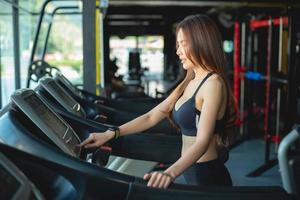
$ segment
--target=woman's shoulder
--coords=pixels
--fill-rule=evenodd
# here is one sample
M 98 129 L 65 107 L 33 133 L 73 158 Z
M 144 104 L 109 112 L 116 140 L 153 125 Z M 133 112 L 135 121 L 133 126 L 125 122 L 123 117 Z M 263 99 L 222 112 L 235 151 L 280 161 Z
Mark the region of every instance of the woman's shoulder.
M 213 74 L 208 78 L 202 86 L 201 90 L 200 90 L 196 96 L 204 98 L 203 97 L 208 94 L 216 94 L 220 93 L 221 94 L 225 87 L 225 84 L 222 78 L 217 74 Z
M 215 73 L 211 75 L 206 81 L 203 85 L 203 88 L 214 89 L 212 88 L 218 89 L 216 88 L 221 88 L 225 85 L 224 81 L 221 77 L 221 76 Z
M 207 80 L 207 82 L 223 82 L 223 81 L 222 77 L 218 74 L 217 73 L 213 73 Z

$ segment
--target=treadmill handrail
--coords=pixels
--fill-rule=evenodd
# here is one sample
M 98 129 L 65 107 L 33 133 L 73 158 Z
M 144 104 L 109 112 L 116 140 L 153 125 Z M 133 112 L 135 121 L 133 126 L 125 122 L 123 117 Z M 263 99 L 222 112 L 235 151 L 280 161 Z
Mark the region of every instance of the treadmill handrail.
M 285 136 L 281 142 L 279 146 L 278 153 L 278 159 L 281 177 L 282 178 L 283 186 L 286 191 L 291 194 L 296 194 L 295 182 L 293 178 L 291 170 L 289 166 L 288 153 L 288 151 L 290 147 L 294 142 L 300 138 L 300 125 L 296 125 L 292 130 L 292 131 Z

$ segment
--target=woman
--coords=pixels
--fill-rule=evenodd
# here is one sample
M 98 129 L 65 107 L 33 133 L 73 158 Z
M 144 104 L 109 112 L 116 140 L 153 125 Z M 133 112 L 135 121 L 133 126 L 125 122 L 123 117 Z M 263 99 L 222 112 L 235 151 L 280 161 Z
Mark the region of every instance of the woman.
M 153 126 L 166 117 L 170 117 L 178 126 L 182 134 L 182 153 L 180 158 L 176 162 L 163 172 L 157 172 L 145 174 L 144 179 L 148 181 L 147 185 L 151 187 L 166 188 L 173 182 L 175 178 L 182 174 L 188 184 L 195 185 L 231 185 L 231 178 L 226 168 L 223 163 L 219 161 L 217 152 L 220 141 L 224 144 L 228 141 L 228 135 L 225 130 L 225 126 L 229 123 L 233 108 L 233 98 L 225 74 L 225 58 L 222 48 L 222 41 L 221 36 L 214 22 L 208 17 L 204 15 L 193 15 L 186 18 L 178 24 L 176 32 L 177 34 L 177 53 L 184 69 L 187 71 L 186 77 L 164 101 L 147 113 L 121 126 L 116 130 L 108 130 L 103 133 L 93 133 L 80 145 L 86 148 L 97 147 L 101 146 L 110 139 L 135 133 L 139 133 Z

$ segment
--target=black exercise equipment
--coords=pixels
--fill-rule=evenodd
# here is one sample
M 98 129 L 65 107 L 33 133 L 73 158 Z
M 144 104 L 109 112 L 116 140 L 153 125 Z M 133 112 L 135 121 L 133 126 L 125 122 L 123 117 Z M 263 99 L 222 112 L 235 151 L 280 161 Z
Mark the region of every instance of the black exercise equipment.
M 45 56 L 47 52 L 48 43 L 50 34 L 52 27 L 53 21 L 53 17 L 57 14 L 58 10 L 60 14 L 63 14 L 62 10 L 75 10 L 79 11 L 79 7 L 77 6 L 70 5 L 66 6 L 60 5 L 52 6 L 50 14 L 47 10 L 52 3 L 56 1 L 57 0 L 47 0 L 46 2 L 45 0 L 41 6 L 41 9 L 39 13 L 39 17 L 37 23 L 35 34 L 32 45 L 31 52 L 29 60 L 29 65 L 26 88 L 30 88 L 30 81 L 32 80 L 36 82 L 37 82 L 39 78 L 41 78 L 44 73 L 45 68 L 47 68 L 47 74 L 52 74 L 53 69 L 57 70 L 58 68 L 51 66 L 47 63 L 45 61 Z M 32 69 L 36 67 L 31 66 L 35 63 L 41 63 L 37 65 L 40 69 L 37 71 L 34 69 Z M 43 35 L 44 33 L 46 34 L 44 40 L 40 40 L 40 35 Z M 39 55 L 38 50 L 40 46 L 42 51 L 41 55 Z M 43 45 L 38 45 L 39 42 L 43 42 Z M 45 14 L 46 15 L 48 20 L 45 20 L 46 16 L 44 19 Z M 40 33 L 43 28 L 45 32 Z M 36 60 L 36 57 L 39 57 L 40 60 Z M 51 69 L 50 71 L 49 69 L 49 65 Z M 47 26 L 46 30 L 44 27 Z M 32 74 L 37 74 L 35 75 Z
M 129 52 L 128 70 L 129 76 L 129 80 L 136 80 L 138 85 L 139 84 L 140 84 L 141 79 L 141 75 L 142 77 L 144 73 L 144 69 L 142 69 L 140 61 L 140 53 L 136 51 L 131 51 L 133 52 Z
M 5 107 L 0 118 L 0 140 L 13 146 L 21 146 L 23 150 L 33 153 L 43 152 L 43 147 L 36 148 L 42 144 L 34 145 L 42 138 L 45 146 L 54 145 L 68 154 L 85 160 L 91 152 L 75 146 L 88 137 L 91 132 L 104 132 L 108 127 L 93 121 L 83 120 L 70 115 L 63 118 L 58 114 L 54 112 L 50 106 L 37 94 L 33 90 L 27 89 L 23 89 L 15 92 L 11 97 L 11 103 Z M 121 137 L 109 143 L 112 149 L 112 154 L 126 157 L 139 159 L 142 157 L 146 160 L 169 163 L 174 162 L 180 155 L 181 136 L 173 136 L 153 134 L 138 134 L 125 137 Z M 12 128 L 14 131 L 10 132 Z
M 125 175 L 92 165 L 70 157 L 59 152 L 46 152 L 51 153 L 49 157 L 43 157 L 29 154 L 23 151 L 8 146 L 0 143 L 0 151 L 12 160 L 37 186 L 47 199 L 112 199 L 126 199 L 130 200 L 145 199 L 185 199 L 189 200 L 200 199 L 208 200 L 227 199 L 242 199 L 249 200 L 256 199 L 277 200 L 292 199 L 282 188 L 278 187 L 201 187 L 172 184 L 168 190 L 151 188 L 147 187 L 144 181 L 136 177 Z
M 34 91 L 28 89 L 26 90 L 20 90 L 11 96 L 11 102 L 0 113 L 0 140 L 8 145 L 0 144 L 0 151 L 8 157 L 34 182 L 47 199 L 97 199 L 101 198 L 108 199 L 161 199 L 165 198 L 178 199 L 254 199 L 287 199 L 290 197 L 279 187 L 200 187 L 172 184 L 168 190 L 155 189 L 146 187 L 146 182 L 139 178 L 118 173 L 87 162 L 93 152 L 82 149 L 77 146 L 78 142 L 86 137 L 92 127 L 88 126 L 90 130 L 86 130 L 83 124 L 72 127 L 49 107 Z M 171 161 L 177 153 L 173 151 L 176 146 L 168 136 L 162 136 L 160 140 L 157 135 L 149 135 L 145 134 L 144 137 L 150 137 L 144 140 L 140 137 L 130 136 L 115 140 L 111 145 L 113 154 L 123 153 L 140 154 L 140 146 L 159 157 L 156 161 Z M 131 146 L 132 152 L 128 152 L 128 145 Z M 149 140 L 152 142 L 146 145 Z M 94 131 L 98 131 L 94 126 Z M 161 145 L 156 146 L 156 142 Z
M 263 20 L 255 14 L 249 18 L 240 18 L 241 22 L 236 22 L 235 33 L 235 55 L 234 88 L 235 96 L 240 107 L 239 118 L 241 140 L 251 137 L 255 134 L 263 133 L 263 137 L 265 141 L 264 162 L 246 175 L 250 177 L 255 177 L 260 175 L 277 164 L 276 156 L 272 158 L 270 153 L 273 142 L 276 153 L 281 139 L 284 133 L 288 132 L 295 122 L 294 115 L 296 109 L 293 89 L 299 87 L 294 80 L 298 79 L 299 74 L 295 73 L 297 67 L 293 62 L 297 44 L 295 34 L 297 33 L 296 26 L 292 24 L 295 22 L 291 7 L 287 13 L 277 18 L 269 17 Z M 259 18 L 255 19 L 256 15 Z
M 59 71 L 60 70 L 56 67 L 52 66 L 43 60 L 37 60 L 35 61 L 34 61 L 29 65 L 28 72 L 27 87 L 31 86 L 30 85 L 30 81 L 38 82 L 42 77 L 47 76 L 51 77 L 54 76 L 55 72 Z
M 142 97 L 131 99 L 133 98 L 125 99 L 118 99 L 120 100 L 111 99 L 101 96 L 96 96 L 96 95 L 84 90 L 81 90 L 74 86 L 62 73 L 58 72 L 54 75 L 54 80 L 67 91 L 74 98 L 80 103 L 88 101 L 88 102 L 92 102 L 99 105 L 103 105 L 114 108 L 120 110 L 129 112 L 133 113 L 144 113 L 150 110 L 163 100 L 163 98 L 156 99 L 148 97 L 140 98 Z
M 45 78 L 39 82 L 39 84 L 35 90 L 48 102 L 56 109 L 65 110 L 75 115 L 102 123 L 106 123 L 112 125 L 118 126 L 131 120 L 141 115 L 140 114 L 132 113 L 121 111 L 102 105 L 96 105 L 90 102 L 83 102 L 79 103 L 74 99 L 59 85 L 51 78 Z M 165 119 L 155 126 L 145 132 L 158 133 L 167 133 L 174 134 L 176 133 L 176 129 L 172 127 L 170 123 Z
M 125 175 L 115 173 L 104 168 L 100 168 L 95 165 L 87 163 L 77 159 L 73 158 L 66 154 L 56 151 L 50 149 L 46 149 L 38 154 L 30 154 L 21 150 L 6 145 L 0 144 L 0 151 L 8 157 L 29 178 L 38 188 L 45 197 L 47 199 L 52 199 L 59 200 L 66 199 L 70 200 L 85 199 L 125 199 L 130 183 L 134 181 L 134 177 L 130 177 Z M 118 188 L 118 192 L 115 192 L 114 188 Z
M 14 164 L 5 156 L 0 152 L 0 198 L 3 199 L 19 199 L 30 200 L 32 199 L 41 200 L 45 199 L 38 189 L 36 187 L 24 174 L 18 167 Z

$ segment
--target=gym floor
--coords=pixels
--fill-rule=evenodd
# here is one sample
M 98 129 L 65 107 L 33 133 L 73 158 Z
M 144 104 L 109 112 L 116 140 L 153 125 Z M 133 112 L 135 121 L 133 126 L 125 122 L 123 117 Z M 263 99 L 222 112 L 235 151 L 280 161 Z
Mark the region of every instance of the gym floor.
M 227 167 L 231 174 L 234 186 L 282 186 L 282 184 L 278 164 L 263 173 L 259 176 L 255 177 L 247 177 L 247 173 L 248 174 L 264 164 L 265 162 L 265 143 L 263 139 L 252 139 L 245 141 L 237 146 L 230 150 L 230 157 L 226 164 Z M 274 145 L 271 145 L 270 150 L 270 159 L 274 159 L 277 158 Z

